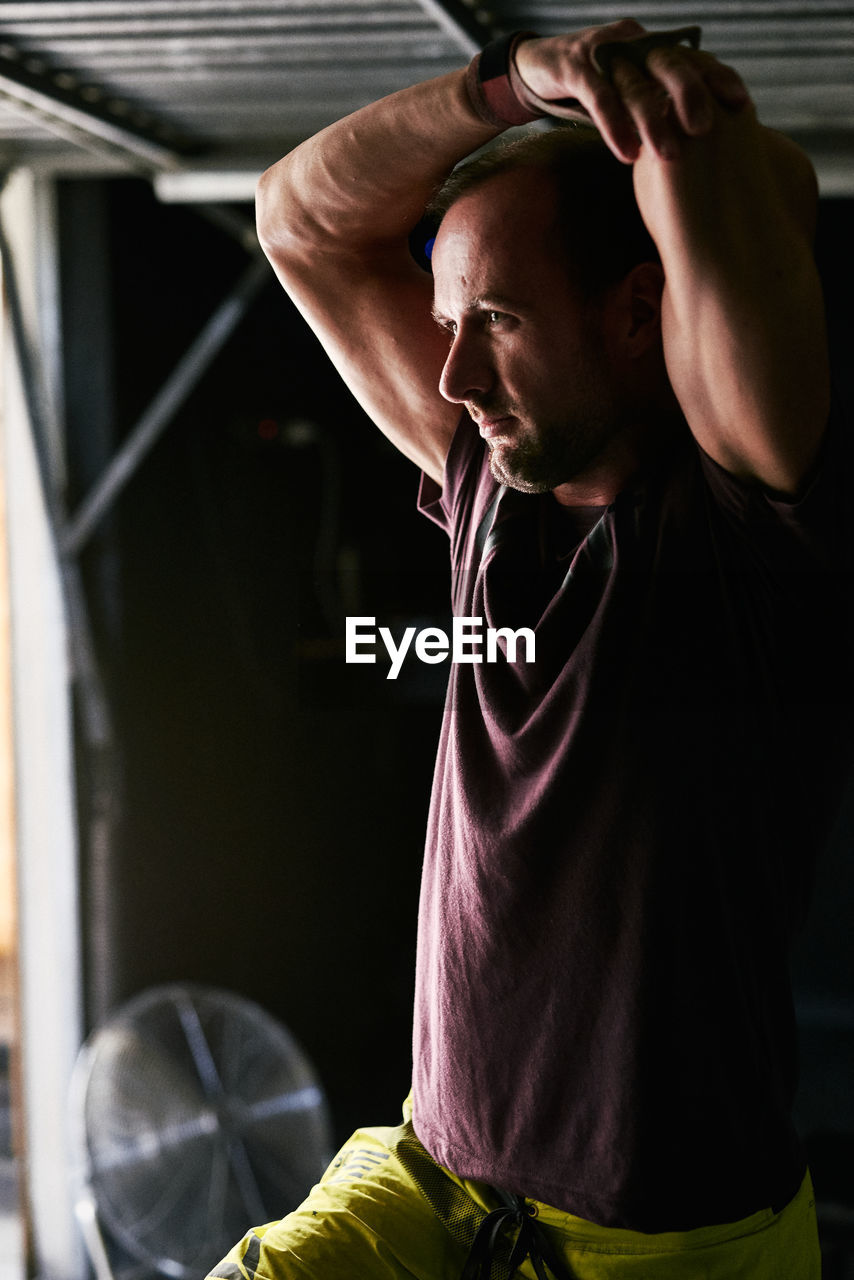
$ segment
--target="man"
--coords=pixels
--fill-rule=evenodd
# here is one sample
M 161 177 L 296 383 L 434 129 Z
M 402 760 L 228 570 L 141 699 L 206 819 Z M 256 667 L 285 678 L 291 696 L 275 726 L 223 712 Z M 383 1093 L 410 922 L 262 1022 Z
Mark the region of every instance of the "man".
M 377 102 L 305 143 L 266 174 L 259 189 L 259 233 L 277 273 L 372 419 L 424 472 L 420 506 L 451 535 L 455 615 L 537 632 L 536 659 L 461 663 L 452 668 L 431 808 L 419 925 L 413 1092 L 402 1128 L 356 1134 L 299 1212 L 248 1235 L 215 1276 L 435 1277 L 499 1275 L 818 1280 L 819 1262 L 809 1178 L 790 1118 L 795 1072 L 786 947 L 802 915 L 815 858 L 834 815 L 844 768 L 847 687 L 846 532 L 840 489 L 844 443 L 828 424 L 830 399 L 820 289 L 811 254 L 816 187 L 807 161 L 790 142 L 761 128 L 740 78 L 707 54 L 626 20 L 565 37 L 505 39 L 462 70 Z M 592 120 L 605 144 L 584 128 L 546 135 L 456 173 L 439 196 L 431 281 L 409 254 L 408 235 L 455 164 L 512 125 L 544 112 Z

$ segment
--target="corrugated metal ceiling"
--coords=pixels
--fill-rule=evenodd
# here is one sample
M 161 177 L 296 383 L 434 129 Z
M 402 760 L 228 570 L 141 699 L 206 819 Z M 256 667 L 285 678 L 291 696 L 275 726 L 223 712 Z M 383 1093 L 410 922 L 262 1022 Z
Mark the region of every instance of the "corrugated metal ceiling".
M 634 3 L 598 4 L 519 0 L 443 0 L 281 0 L 263 5 L 246 0 L 32 0 L 0 4 L 0 162 L 39 162 L 78 169 L 133 164 L 150 169 L 175 167 L 171 153 L 196 150 L 196 165 L 258 169 L 322 126 L 380 95 L 461 64 L 478 41 L 493 31 L 525 27 L 547 34 L 629 15 L 654 28 L 701 22 L 705 45 L 739 68 L 751 86 L 763 120 L 803 139 L 834 186 L 854 186 L 854 6 L 829 0 L 807 6 L 779 0 Z M 155 149 L 129 162 L 123 129 L 153 141 Z M 100 141 L 86 136 L 89 113 L 101 120 Z

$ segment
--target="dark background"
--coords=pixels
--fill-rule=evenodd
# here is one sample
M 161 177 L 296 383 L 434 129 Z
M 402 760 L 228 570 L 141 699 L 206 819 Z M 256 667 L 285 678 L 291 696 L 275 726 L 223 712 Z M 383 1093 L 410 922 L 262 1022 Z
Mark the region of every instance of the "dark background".
M 225 987 L 255 999 L 287 1024 L 315 1062 L 331 1104 L 337 1139 L 361 1123 L 394 1122 L 409 1087 L 411 1002 L 420 864 L 446 668 L 409 663 L 394 683 L 382 667 L 344 664 L 344 615 L 375 615 L 379 625 L 446 623 L 448 579 L 446 538 L 415 511 L 419 474 L 366 420 L 271 274 L 269 285 L 128 487 L 82 560 L 100 664 L 116 724 L 108 779 L 117 803 L 108 867 L 93 867 L 88 825 L 99 767 L 79 732 L 81 841 L 89 1024 L 132 994 L 155 983 L 187 979 Z M 66 183 L 61 187 L 71 510 L 247 263 L 240 246 L 190 208 L 159 205 L 144 182 Z
M 409 1086 L 411 1001 L 420 861 L 446 668 L 409 662 L 397 682 L 387 681 L 383 667 L 344 665 L 344 615 L 376 615 L 378 625 L 447 625 L 448 568 L 446 538 L 415 511 L 418 474 L 365 419 L 270 273 L 270 284 L 130 484 L 82 557 L 87 595 L 115 726 L 106 770 L 114 805 L 110 848 L 95 867 L 92 843 L 93 790 L 104 769 L 79 731 L 81 844 L 88 1025 L 134 993 L 161 981 L 192 980 L 225 987 L 255 999 L 285 1022 L 310 1054 L 328 1093 L 338 1140 L 359 1124 L 393 1123 Z M 159 205 L 143 181 L 63 182 L 60 197 L 71 510 L 247 262 L 240 245 L 189 207 Z M 854 899 L 849 817 L 823 864 L 811 926 L 797 956 L 795 978 L 805 1011 L 806 1126 L 821 1130 L 826 1109 L 854 1130 L 843 1099 L 851 1093 L 852 1032 L 838 1011 L 854 994 L 854 951 L 849 942 Z M 826 282 L 839 389 L 851 406 L 851 268 L 843 272 L 852 202 L 827 201 L 822 210 L 818 253 Z

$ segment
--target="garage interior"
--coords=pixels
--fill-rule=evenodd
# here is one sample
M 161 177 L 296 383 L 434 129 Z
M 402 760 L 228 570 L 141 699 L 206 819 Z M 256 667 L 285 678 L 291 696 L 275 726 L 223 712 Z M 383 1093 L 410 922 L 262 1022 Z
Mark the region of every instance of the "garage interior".
M 91 1268 L 70 1191 L 69 1080 L 82 1043 L 126 1001 L 162 984 L 194 983 L 245 996 L 288 1027 L 314 1067 L 328 1105 L 330 1142 L 342 1142 L 357 1125 L 394 1123 L 408 1089 L 415 922 L 422 846 L 446 668 L 407 667 L 391 682 L 382 666 L 345 665 L 343 618 L 370 614 L 392 627 L 450 625 L 445 538 L 415 512 L 418 474 L 366 420 L 275 280 L 254 239 L 252 197 L 259 173 L 305 138 L 372 99 L 461 65 L 497 33 L 523 28 L 546 35 L 630 15 L 652 29 L 701 23 L 704 44 L 743 74 L 764 122 L 798 140 L 814 161 L 822 195 L 817 253 L 825 285 L 837 393 L 849 415 L 854 404 L 851 231 L 854 208 L 854 5 L 773 0 L 591 4 L 554 0 L 342 0 L 5 0 L 0 5 L 0 249 L 3 275 L 0 539 L 0 714 L 3 724 L 0 830 L 0 1279 L 78 1280 Z M 798 1119 L 808 1143 L 821 1215 L 826 1280 L 854 1278 L 854 812 L 849 804 L 822 865 L 811 919 L 793 970 L 804 1057 Z

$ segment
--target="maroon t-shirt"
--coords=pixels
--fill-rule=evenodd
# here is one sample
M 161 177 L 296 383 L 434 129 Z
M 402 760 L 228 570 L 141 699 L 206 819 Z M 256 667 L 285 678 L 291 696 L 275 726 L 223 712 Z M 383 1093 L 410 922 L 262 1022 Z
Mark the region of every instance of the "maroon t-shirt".
M 442 492 L 425 476 L 419 506 L 451 536 L 454 616 L 481 618 L 481 627 L 531 627 L 536 636 L 536 658 L 452 664 L 431 805 L 420 911 L 414 1042 L 414 1125 L 420 1140 L 441 1165 L 604 1224 L 658 1232 L 734 1220 L 792 1197 L 804 1173 L 804 1159 L 789 1116 L 796 1082 L 796 1048 L 786 951 L 805 910 L 815 862 L 839 804 L 850 719 L 847 531 L 838 494 L 841 465 L 828 459 L 800 502 L 782 501 L 727 474 L 686 435 L 604 509 L 564 512 L 550 494 L 530 497 L 500 487 L 489 472 L 486 449 L 465 417 L 451 446 Z

